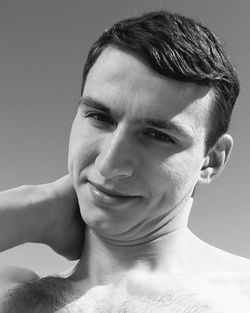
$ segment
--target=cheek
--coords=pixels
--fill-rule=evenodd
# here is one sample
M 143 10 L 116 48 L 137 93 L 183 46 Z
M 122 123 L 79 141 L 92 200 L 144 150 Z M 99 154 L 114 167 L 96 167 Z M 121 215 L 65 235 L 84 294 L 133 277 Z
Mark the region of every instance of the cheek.
M 184 153 L 180 153 L 170 157 L 166 160 L 158 165 L 158 167 L 154 167 L 153 173 L 151 173 L 150 183 L 152 187 L 155 191 L 155 193 L 160 193 L 168 195 L 168 199 L 174 199 L 180 195 L 184 195 L 192 190 L 196 183 L 198 179 L 199 175 L 200 163 L 196 155 Z
M 80 172 L 90 165 L 95 159 L 97 154 L 98 146 L 93 137 L 93 133 L 91 137 L 86 127 L 80 127 L 75 119 L 73 124 L 70 136 L 69 144 L 68 159 L 68 167 L 69 173 L 72 178 L 77 178 L 74 176 L 79 176 Z
M 175 160 L 170 160 L 168 163 L 168 168 L 172 170 L 172 177 L 177 187 L 177 192 L 180 193 L 187 192 L 195 186 L 197 182 L 199 176 L 201 160 L 196 156 L 198 155 L 185 153 L 177 156 Z

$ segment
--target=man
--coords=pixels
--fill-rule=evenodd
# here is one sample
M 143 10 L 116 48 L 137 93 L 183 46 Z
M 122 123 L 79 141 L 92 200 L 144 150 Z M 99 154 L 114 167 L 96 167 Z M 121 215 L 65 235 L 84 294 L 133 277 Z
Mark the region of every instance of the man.
M 227 131 L 233 107 L 239 92 L 237 77 L 220 44 L 212 32 L 198 23 L 185 17 L 161 11 L 122 21 L 109 28 L 92 47 L 84 67 L 81 97 L 78 110 L 71 130 L 68 161 L 69 175 L 54 183 L 40 186 L 27 186 L 2 193 L 1 204 L 2 235 L 1 250 L 28 241 L 47 243 L 60 253 L 76 257 L 80 250 L 82 223 L 75 209 L 78 201 L 82 219 L 86 224 L 85 239 L 80 259 L 77 265 L 69 274 L 41 279 L 29 270 L 7 268 L 2 275 L 2 312 L 216 312 L 250 312 L 250 261 L 225 252 L 202 242 L 187 228 L 187 224 L 196 185 L 208 183 L 222 172 L 232 149 L 232 139 Z M 16 216 L 20 215 L 18 229 Z

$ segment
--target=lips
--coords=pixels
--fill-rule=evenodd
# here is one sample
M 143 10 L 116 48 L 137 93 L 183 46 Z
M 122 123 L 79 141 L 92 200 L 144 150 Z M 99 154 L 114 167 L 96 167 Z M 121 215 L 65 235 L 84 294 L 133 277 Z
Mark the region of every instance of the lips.
M 89 182 L 89 190 L 92 200 L 96 203 L 102 205 L 115 206 L 119 206 L 126 203 L 126 204 L 139 198 L 138 196 L 132 196 L 125 194 L 113 189 L 108 189 L 95 183 Z
M 106 189 L 106 188 L 92 182 L 88 182 L 92 185 L 98 190 L 103 193 L 109 195 L 107 196 L 116 197 L 134 197 L 126 194 L 124 194 L 113 189 Z

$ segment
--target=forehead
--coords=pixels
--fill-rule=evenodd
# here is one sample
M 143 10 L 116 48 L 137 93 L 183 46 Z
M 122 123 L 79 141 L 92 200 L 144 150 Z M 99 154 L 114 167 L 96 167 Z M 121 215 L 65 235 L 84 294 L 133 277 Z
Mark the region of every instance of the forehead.
M 165 77 L 152 70 L 143 60 L 132 54 L 112 47 L 109 47 L 104 50 L 95 63 L 88 74 L 84 89 L 83 96 L 89 96 L 94 98 L 120 113 L 125 113 L 132 118 L 136 119 L 141 118 L 151 118 L 169 120 L 174 119 L 184 123 L 185 119 L 192 124 L 193 123 L 192 127 L 205 126 L 210 105 L 211 99 L 211 93 L 209 88 L 196 85 L 192 83 L 182 82 Z

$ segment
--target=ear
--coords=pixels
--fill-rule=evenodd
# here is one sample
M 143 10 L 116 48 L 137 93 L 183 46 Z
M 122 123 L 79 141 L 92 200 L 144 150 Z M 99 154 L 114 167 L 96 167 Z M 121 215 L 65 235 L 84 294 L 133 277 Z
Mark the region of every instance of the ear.
M 228 134 L 223 134 L 217 142 L 208 152 L 203 161 L 203 164 L 200 173 L 200 177 L 198 181 L 200 183 L 205 184 L 210 183 L 210 181 L 220 175 L 220 174 L 223 170 L 227 162 L 231 152 L 233 145 L 233 141 L 232 137 Z

